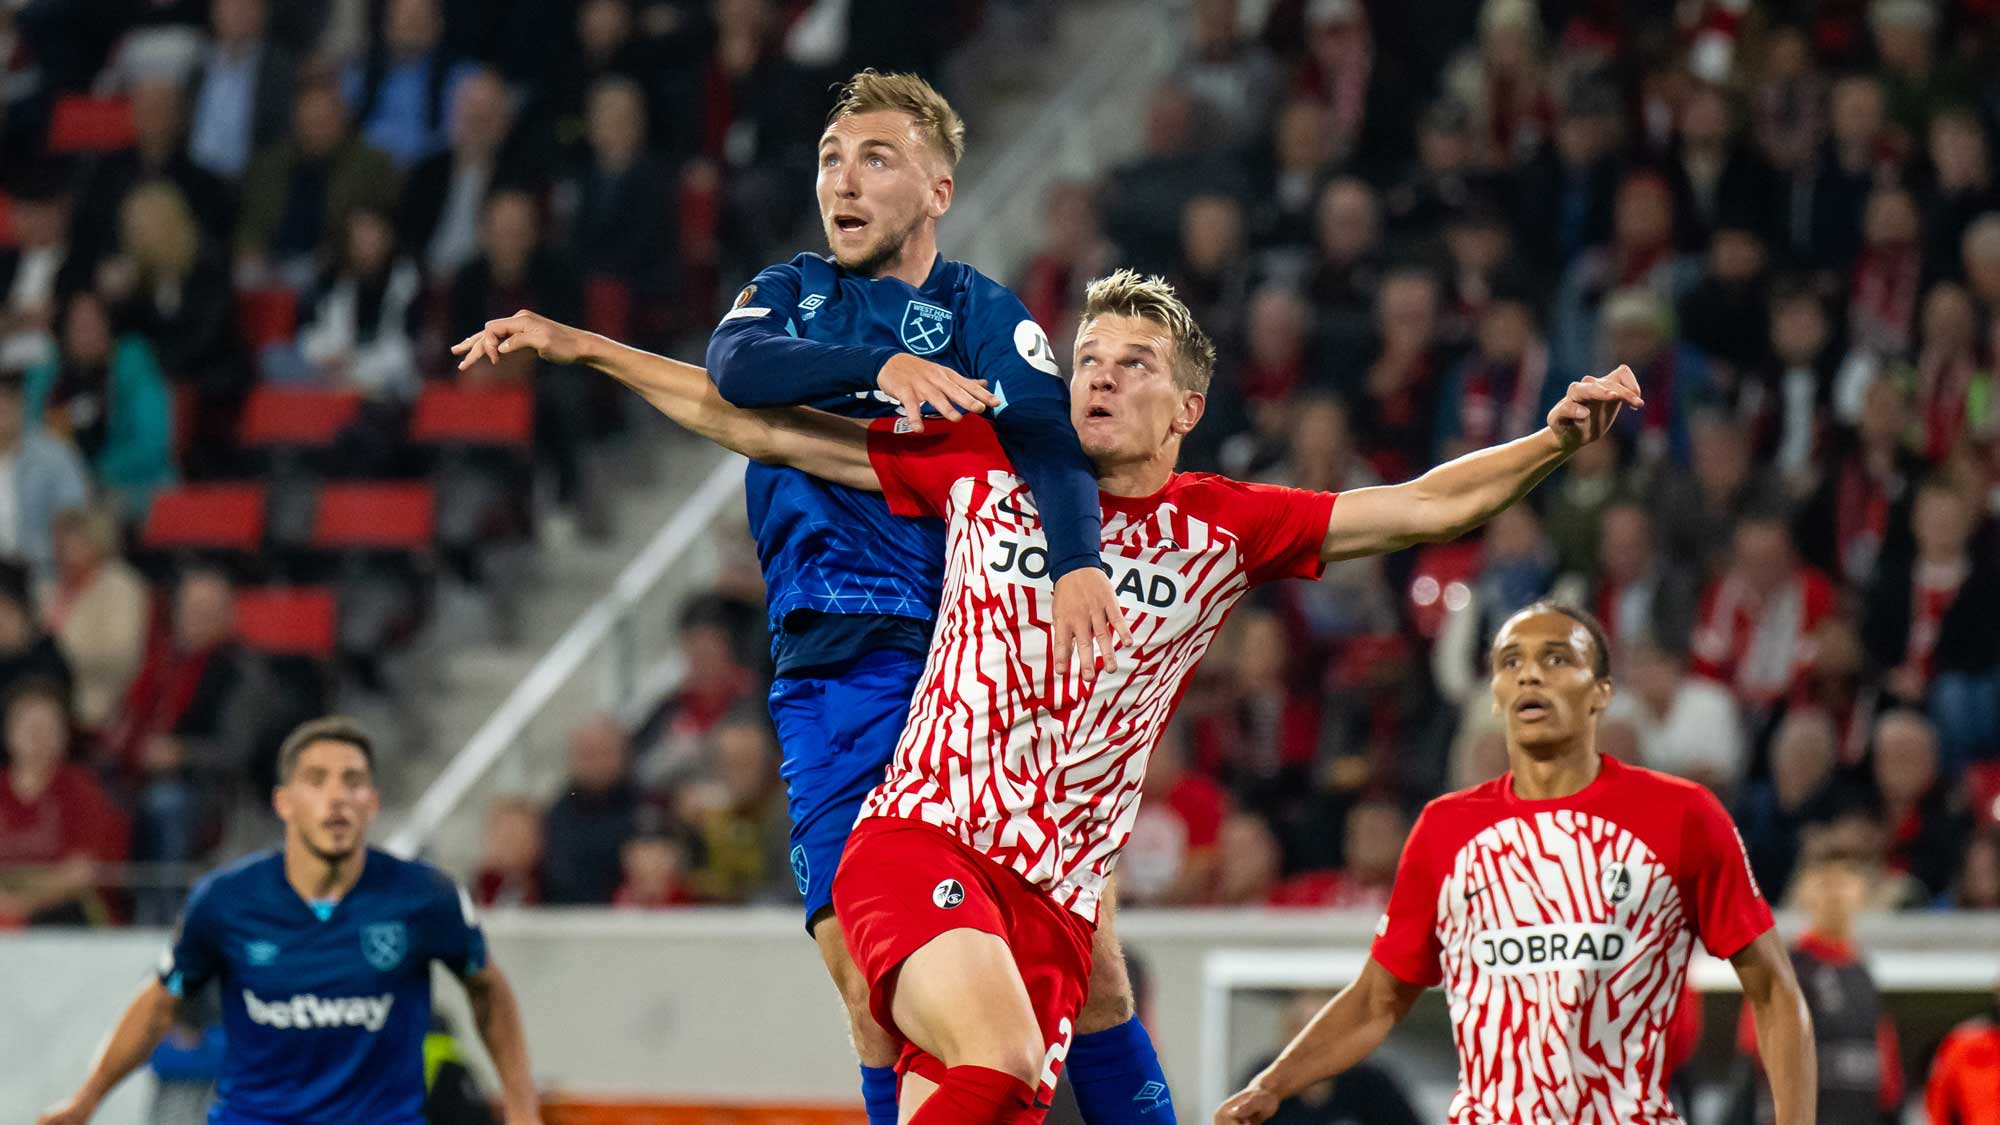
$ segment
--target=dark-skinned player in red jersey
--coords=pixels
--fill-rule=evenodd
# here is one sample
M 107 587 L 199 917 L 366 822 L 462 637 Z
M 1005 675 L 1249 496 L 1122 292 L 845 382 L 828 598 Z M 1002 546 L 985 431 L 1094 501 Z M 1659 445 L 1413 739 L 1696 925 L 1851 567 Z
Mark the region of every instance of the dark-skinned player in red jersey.
M 1427 987 L 1442 985 L 1447 992 L 1460 1066 L 1460 1085 L 1447 1120 L 1457 1125 L 1681 1125 L 1665 1091 L 1664 1049 L 1696 940 L 1737 969 L 1771 1081 L 1777 1125 L 1815 1123 L 1815 1063 L 1811 1017 L 1732 822 L 1712 793 L 1696 784 L 1618 762 L 1596 750 L 1597 721 L 1613 696 L 1604 631 L 1588 614 L 1545 601 L 1522 609 L 1502 625 L 1491 650 L 1493 705 L 1504 723 L 1511 771 L 1491 782 L 1431 801 L 1405 844 L 1391 900 L 1360 978 L 1331 1000 L 1275 1061 L 1215 1112 L 1216 1125 L 1267 1121 L 1285 1097 L 1354 1065 L 1377 1048 Z

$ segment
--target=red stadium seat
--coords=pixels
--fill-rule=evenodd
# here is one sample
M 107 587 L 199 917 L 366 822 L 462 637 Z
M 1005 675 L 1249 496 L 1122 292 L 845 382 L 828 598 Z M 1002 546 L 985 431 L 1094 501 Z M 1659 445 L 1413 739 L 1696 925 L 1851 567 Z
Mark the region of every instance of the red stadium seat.
M 432 544 L 436 519 L 435 489 L 430 483 L 386 483 L 329 484 L 320 491 L 310 546 L 323 549 L 377 549 L 417 551 L 426 549 Z
M 0 248 L 12 248 L 16 242 L 16 237 L 13 223 L 11 198 L 0 192 Z
M 54 103 L 48 134 L 47 148 L 53 154 L 111 151 L 129 147 L 135 143 L 136 135 L 131 104 L 127 99 L 66 94 Z
M 532 439 L 534 408 L 532 390 L 526 386 L 472 387 L 450 384 L 432 384 L 421 394 L 414 407 L 409 436 L 413 442 L 436 445 L 446 444 L 526 447 Z
M 361 405 L 361 397 L 356 392 L 258 387 L 246 402 L 239 428 L 239 443 L 245 447 L 292 446 L 319 448 L 330 447 L 340 432 L 352 422 Z
M 585 284 L 583 318 L 585 327 L 591 331 L 617 339 L 629 338 L 633 315 L 633 298 L 629 287 L 620 279 L 604 276 L 595 276 L 587 279 Z
M 253 552 L 259 548 L 264 536 L 266 491 L 263 485 L 251 483 L 191 484 L 161 493 L 154 498 L 140 539 L 148 549 L 206 548 Z
M 238 331 L 241 341 L 254 353 L 269 345 L 289 341 L 297 332 L 297 296 L 292 290 L 279 287 L 241 291 L 237 296 Z
M 322 660 L 331 658 L 335 650 L 337 617 L 335 593 L 328 586 L 251 588 L 238 591 L 235 602 L 238 634 L 245 646 L 268 653 L 311 656 Z

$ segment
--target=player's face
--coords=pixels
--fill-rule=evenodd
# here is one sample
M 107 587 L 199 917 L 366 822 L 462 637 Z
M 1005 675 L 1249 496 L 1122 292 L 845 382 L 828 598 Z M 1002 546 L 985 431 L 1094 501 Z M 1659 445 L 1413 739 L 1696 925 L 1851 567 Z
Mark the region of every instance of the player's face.
M 1148 460 L 1174 451 L 1180 439 L 1193 429 L 1203 413 L 1205 395 L 1179 387 L 1172 370 L 1173 340 L 1165 327 L 1143 318 L 1107 314 L 1080 325 L 1074 352 L 1071 385 L 1072 420 L 1085 451 L 1100 472 L 1116 465 Z
M 1597 678 L 1593 665 L 1593 641 L 1587 629 L 1562 613 L 1539 612 L 1519 614 L 1505 622 L 1492 649 L 1492 690 L 1496 709 L 1506 726 L 1508 746 L 1530 752 L 1555 752 L 1570 747 L 1592 727 L 1597 716 L 1610 703 L 1611 681 Z
M 288 838 L 295 838 L 322 860 L 337 861 L 347 858 L 364 844 L 369 826 L 379 810 L 379 799 L 368 760 L 359 749 L 345 742 L 326 740 L 307 745 L 299 756 L 290 776 L 282 781 L 274 796 L 274 808 L 287 826 Z
M 826 129 L 819 146 L 816 193 L 824 230 L 834 258 L 845 268 L 873 277 L 896 262 L 914 234 L 943 215 L 950 205 L 953 183 L 950 173 L 940 170 L 941 162 L 910 115 L 890 110 L 842 116 Z

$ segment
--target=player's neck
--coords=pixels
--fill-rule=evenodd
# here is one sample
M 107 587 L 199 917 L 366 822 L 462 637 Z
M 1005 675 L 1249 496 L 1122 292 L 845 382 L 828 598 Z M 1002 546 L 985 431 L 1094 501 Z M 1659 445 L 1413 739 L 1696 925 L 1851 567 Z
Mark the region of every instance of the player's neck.
M 1595 781 L 1602 768 L 1601 755 L 1587 742 L 1550 756 L 1536 757 L 1519 750 L 1511 751 L 1512 789 L 1515 796 L 1527 800 L 1548 800 L 1573 796 Z
M 315 853 L 301 842 L 288 841 L 284 854 L 285 873 L 288 883 L 307 902 L 342 898 L 358 882 L 366 862 L 367 848 L 362 845 L 341 860 L 328 860 Z
M 1174 459 L 1156 457 L 1142 462 L 1130 462 L 1098 468 L 1098 486 L 1103 493 L 1123 497 L 1146 497 L 1157 493 L 1166 486 L 1173 475 Z
M 884 263 L 872 276 L 877 279 L 894 278 L 902 281 L 914 288 L 920 289 L 929 278 L 938 256 L 938 251 L 934 227 L 927 227 L 911 234 L 895 257 Z

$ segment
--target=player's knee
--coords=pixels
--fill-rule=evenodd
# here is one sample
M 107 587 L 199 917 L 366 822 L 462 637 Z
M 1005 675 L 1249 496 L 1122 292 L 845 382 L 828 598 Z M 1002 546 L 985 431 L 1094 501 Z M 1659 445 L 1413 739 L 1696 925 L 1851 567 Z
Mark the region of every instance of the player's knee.
M 1044 1065 L 1045 1048 L 1038 1034 L 1023 1037 L 1019 1036 L 996 1042 L 987 1049 L 975 1054 L 986 1056 L 970 1058 L 969 1062 L 1008 1074 L 1032 1088 L 1039 1085 Z

